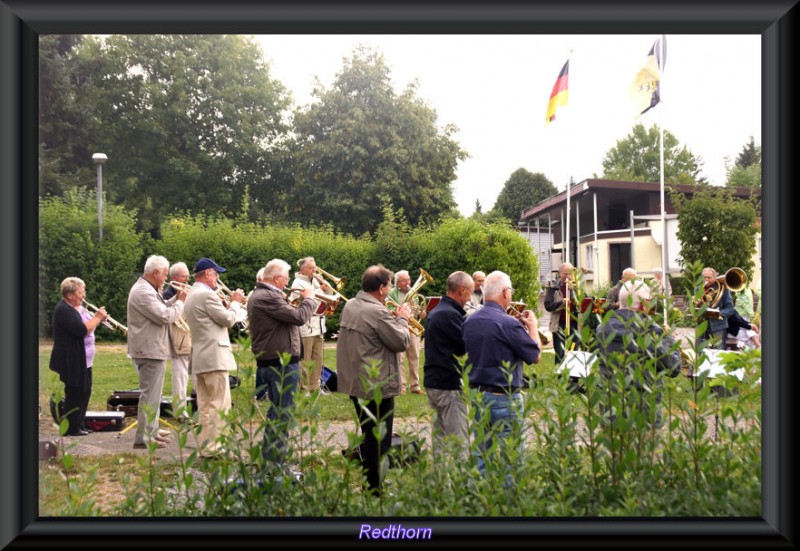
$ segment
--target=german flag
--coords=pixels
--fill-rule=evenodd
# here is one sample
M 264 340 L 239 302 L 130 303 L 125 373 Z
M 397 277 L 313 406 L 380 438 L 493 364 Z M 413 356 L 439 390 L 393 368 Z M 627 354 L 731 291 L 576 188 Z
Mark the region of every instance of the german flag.
M 569 59 L 564 65 L 559 74 L 552 90 L 548 104 L 546 115 L 546 125 L 556 119 L 556 109 L 560 106 L 566 106 L 568 102 L 568 88 L 569 66 Z
M 656 40 L 650 50 L 644 66 L 636 75 L 630 89 L 629 94 L 634 105 L 634 109 L 637 117 L 643 114 L 657 105 L 660 101 L 660 82 L 666 56 L 666 39 L 664 35 L 662 38 Z

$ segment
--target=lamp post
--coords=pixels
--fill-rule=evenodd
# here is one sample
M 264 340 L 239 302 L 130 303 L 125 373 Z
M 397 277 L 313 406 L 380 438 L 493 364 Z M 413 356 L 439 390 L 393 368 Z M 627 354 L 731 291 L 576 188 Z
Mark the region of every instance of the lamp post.
M 98 213 L 99 237 L 99 241 L 102 242 L 103 236 L 103 214 L 102 191 L 102 166 L 107 160 L 107 155 L 100 153 L 94 153 L 91 160 L 97 165 L 97 191 Z

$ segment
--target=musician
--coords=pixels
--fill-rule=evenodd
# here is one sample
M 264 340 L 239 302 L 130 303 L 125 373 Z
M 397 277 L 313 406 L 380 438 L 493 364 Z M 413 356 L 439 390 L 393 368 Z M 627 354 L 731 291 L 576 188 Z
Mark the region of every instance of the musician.
M 671 296 L 672 292 L 669 277 L 664 275 L 662 268 L 658 267 L 653 268 L 654 280 L 655 278 L 656 293 L 664 297 Z
M 399 372 L 403 370 L 399 354 L 407 349 L 411 335 L 408 328 L 408 319 L 411 314 L 410 307 L 403 303 L 392 315 L 384 304 L 390 292 L 392 273 L 380 264 L 368 267 L 362 277 L 361 291 L 345 304 L 341 316 L 337 350 L 338 389 L 351 397 L 355 407 L 364 440 L 361 449 L 361 460 L 367 476 L 367 489 L 377 495 L 381 493 L 380 459 L 390 450 L 393 421 L 394 399 L 400 392 L 402 386 Z M 376 401 L 371 388 L 364 386 L 367 373 L 365 367 L 375 364 L 379 370 L 378 380 L 369 382 L 380 385 L 382 397 L 380 402 Z M 385 423 L 385 431 L 380 442 L 375 435 L 376 420 Z
M 86 295 L 85 282 L 78 277 L 67 277 L 60 284 L 62 298 L 55 307 L 52 320 L 53 346 L 49 368 L 58 374 L 65 387 L 64 398 L 64 410 L 68 423 L 67 436 L 82 436 L 90 433 L 84 426 L 84 420 L 92 389 L 92 368 L 95 351 L 95 341 L 94 332 L 97 326 L 109 317 L 104 307 L 99 308 L 93 315 L 82 305 Z
M 170 329 L 172 384 L 172 395 L 176 412 L 181 412 L 185 410 L 189 375 L 190 371 L 191 345 L 191 335 L 179 324 L 171 324 Z M 183 262 L 176 262 L 169 269 L 170 280 L 188 286 L 190 276 L 188 266 Z M 165 300 L 171 299 L 177 292 L 175 288 L 168 285 L 162 293 Z M 185 413 L 178 413 L 179 418 L 185 417 Z
M 264 401 L 268 399 L 267 392 L 267 383 L 266 379 L 262 378 L 260 370 L 256 369 L 256 380 L 254 392 L 255 399 L 259 401 Z M 258 271 L 256 275 L 256 284 L 265 282 L 264 275 L 265 267 L 262 266 Z M 246 298 L 248 303 L 256 287 L 246 296 Z M 248 333 L 249 331 L 249 325 L 248 327 Z
M 606 303 L 608 305 L 606 309 L 615 310 L 620 308 L 620 301 L 619 297 L 622 286 L 629 281 L 635 280 L 637 276 L 636 270 L 631 267 L 629 267 L 623 270 L 621 278 L 615 286 L 608 291 Z
M 560 365 L 563 361 L 566 341 L 568 337 L 566 330 L 567 313 L 565 309 L 565 298 L 569 298 L 570 335 L 573 335 L 573 339 L 577 339 L 577 325 L 578 303 L 571 274 L 574 268 L 571 263 L 564 262 L 559 269 L 559 278 L 551 285 L 547 287 L 544 302 L 545 310 L 550 313 L 550 321 L 549 328 L 553 338 L 553 346 L 555 354 L 555 365 Z
M 476 420 L 480 422 L 480 416 L 489 414 L 490 434 L 495 435 L 501 442 L 508 439 L 515 430 L 521 435 L 523 420 L 520 415 L 522 407 L 522 397 L 520 391 L 522 386 L 523 362 L 533 364 L 540 362 L 542 345 L 539 339 L 537 320 L 529 309 L 518 319 L 506 313 L 511 303 L 514 290 L 509 276 L 501 271 L 494 271 L 487 276 L 483 288 L 485 304 L 483 308 L 466 319 L 462 327 L 462 335 L 471 368 L 469 375 L 469 385 L 480 393 L 480 401 L 476 406 Z M 479 471 L 486 476 L 487 451 L 491 448 L 493 436 L 484 434 L 474 454 Z M 524 436 L 519 439 L 519 458 L 524 451 Z M 476 428 L 474 432 L 477 439 L 482 432 Z M 506 480 L 510 482 L 510 473 Z
M 721 319 L 713 316 L 706 317 L 707 323 L 707 328 L 700 340 L 704 342 L 710 342 L 709 346 L 721 350 L 725 350 L 726 344 L 726 338 L 728 327 L 728 320 L 733 314 L 734 308 L 730 292 L 725 285 L 717 280 L 717 273 L 715 269 L 710 267 L 706 267 L 702 270 L 703 288 L 704 297 L 714 296 L 721 284 L 723 287 L 722 295 L 717 304 L 707 304 L 708 307 L 718 309 Z
M 264 267 L 263 282 L 258 282 L 247 304 L 253 352 L 255 356 L 260 378 L 266 382 L 266 389 L 270 402 L 262 445 L 262 457 L 276 469 L 285 472 L 289 469 L 286 463 L 286 444 L 294 406 L 294 397 L 300 378 L 301 340 L 300 327 L 309 322 L 316 307 L 316 303 L 312 296 L 314 291 L 310 286 L 300 291 L 302 302 L 296 307 L 289 303 L 282 290 L 289 285 L 290 265 L 281 259 L 272 259 Z M 283 364 L 287 355 L 288 363 Z
M 456 271 L 449 276 L 446 283 L 446 294 L 427 318 L 424 375 L 424 381 L 429 403 L 434 410 L 433 427 L 433 442 L 435 451 L 441 450 L 446 436 L 455 435 L 462 444 L 469 442 L 468 427 L 467 406 L 462 389 L 462 374 L 458 359 L 466 353 L 461 330 L 466 313 L 464 307 L 471 299 L 474 285 L 471 277 L 463 271 Z
M 480 309 L 484 305 L 483 286 L 486 276 L 483 271 L 475 271 L 472 276 L 474 284 L 474 289 L 468 303 L 465 307 L 468 315 L 470 315 Z
M 301 389 L 307 393 L 320 391 L 320 377 L 323 365 L 324 337 L 326 330 L 326 321 L 324 315 L 316 315 L 316 308 L 309 322 L 300 327 L 300 331 L 302 342 L 303 353 L 302 357 L 304 366 L 301 377 Z M 328 284 L 320 281 L 315 275 L 317 265 L 313 257 L 309 256 L 298 260 L 299 270 L 290 286 L 294 289 L 302 289 L 311 288 L 313 293 L 319 290 L 329 295 L 333 291 Z M 290 296 L 290 300 L 298 297 L 299 293 L 295 291 Z M 315 299 L 315 303 L 318 307 L 321 301 Z
M 223 417 L 231 408 L 230 386 L 228 372 L 236 369 L 229 334 L 230 328 L 244 317 L 244 311 L 241 307 L 244 300 L 244 292 L 239 288 L 231 294 L 230 304 L 225 306 L 216 291 L 219 274 L 227 271 L 211 259 L 203 257 L 194 266 L 194 284 L 186 301 L 185 318 L 192 335 L 191 365 L 196 378 L 199 433 L 199 452 L 201 457 L 215 457 L 225 452 L 217 438 L 223 433 Z
M 146 259 L 143 275 L 134 283 L 129 292 L 127 304 L 128 338 L 127 344 L 128 354 L 137 370 L 141 392 L 138 405 L 137 429 L 132 446 L 136 449 L 144 449 L 153 441 L 158 448 L 164 448 L 168 442 L 166 431 L 160 431 L 158 427 L 162 392 L 167 360 L 171 354 L 169 335 L 170 327 L 183 313 L 187 291 L 180 291 L 168 301 L 164 300 L 161 291 L 167 279 L 169 263 L 165 256 L 151 255 Z
M 409 343 L 400 360 L 401 370 L 400 368 L 401 395 L 406 395 L 406 387 L 413 394 L 425 395 L 420 386 L 419 373 L 419 362 L 420 338 L 409 330 Z M 395 285 L 389 294 L 389 298 L 402 305 L 411 287 L 411 279 L 408 271 L 402 270 L 395 274 Z M 421 308 L 419 294 L 412 298 L 410 306 L 413 317 L 419 321 L 426 317 L 426 312 Z M 409 377 L 407 386 L 406 384 L 405 369 L 403 365 L 403 355 L 407 360 Z
M 611 400 L 619 402 L 600 404 L 606 419 L 612 421 L 615 417 L 612 408 L 628 417 L 632 408 L 640 408 L 654 427 L 661 427 L 661 415 L 659 408 L 661 397 L 661 377 L 656 374 L 664 372 L 671 378 L 681 373 L 681 353 L 674 339 L 650 319 L 646 312 L 652 309 L 650 290 L 640 279 L 626 282 L 621 288 L 619 296 L 619 308 L 613 311 L 599 327 L 597 332 L 599 345 L 598 365 L 603 381 L 602 385 L 607 387 L 614 396 Z M 623 399 L 620 394 L 624 390 L 638 392 L 638 397 Z M 641 379 L 635 374 L 637 368 L 642 369 Z

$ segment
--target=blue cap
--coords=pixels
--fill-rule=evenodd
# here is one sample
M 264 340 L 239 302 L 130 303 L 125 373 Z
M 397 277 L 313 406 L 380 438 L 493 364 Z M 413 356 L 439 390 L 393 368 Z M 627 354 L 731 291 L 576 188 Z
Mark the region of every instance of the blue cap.
M 215 269 L 217 272 L 221 273 L 226 271 L 226 269 L 219 266 L 212 260 L 206 257 L 202 258 L 195 264 L 194 271 L 195 274 L 211 268 Z

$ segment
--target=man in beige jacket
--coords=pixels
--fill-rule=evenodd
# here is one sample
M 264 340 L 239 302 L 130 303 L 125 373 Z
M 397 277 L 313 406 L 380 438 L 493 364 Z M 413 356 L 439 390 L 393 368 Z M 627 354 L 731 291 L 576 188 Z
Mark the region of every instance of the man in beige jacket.
M 409 306 L 405 303 L 392 314 L 386 309 L 385 302 L 391 288 L 392 272 L 379 264 L 368 268 L 362 276 L 362 290 L 352 299 L 346 303 L 341 316 L 337 350 L 337 366 L 338 390 L 350 396 L 355 406 L 364 440 L 361 451 L 362 463 L 367 472 L 367 488 L 377 494 L 381 492 L 380 458 L 390 450 L 391 441 L 394 397 L 400 394 L 401 387 L 399 354 L 408 348 L 409 340 L 408 319 L 411 314 Z M 374 364 L 380 369 L 378 379 L 372 382 L 380 385 L 382 397 L 379 405 L 374 399 L 371 389 L 365 388 L 362 380 L 368 376 L 365 367 Z M 375 420 L 386 423 L 385 436 L 378 442 L 373 431 L 376 425 Z
M 201 428 L 198 437 L 200 457 L 213 457 L 224 452 L 218 440 L 223 428 L 222 416 L 231 409 L 231 399 L 228 372 L 236 369 L 229 333 L 229 329 L 244 318 L 245 311 L 241 307 L 244 300 L 244 293 L 240 288 L 232 293 L 231 302 L 226 308 L 215 291 L 219 273 L 227 271 L 208 258 L 201 258 L 194 267 L 195 282 L 186 301 L 184 317 L 191 331 L 192 337 L 191 366 L 196 379 L 197 403 L 199 413 L 198 422 Z
M 169 328 L 176 321 L 183 311 L 186 292 L 181 291 L 168 301 L 163 300 L 161 291 L 166 280 L 169 266 L 168 260 L 164 256 L 151 255 L 146 261 L 143 274 L 130 289 L 127 304 L 127 319 L 128 325 L 127 342 L 128 354 L 137 370 L 141 392 L 138 405 L 137 429 L 133 446 L 137 450 L 147 448 L 148 444 L 155 441 L 157 447 L 165 447 L 167 442 L 166 433 L 159 433 L 158 425 L 162 392 L 167 360 L 171 354 Z

